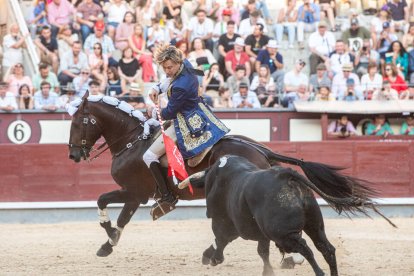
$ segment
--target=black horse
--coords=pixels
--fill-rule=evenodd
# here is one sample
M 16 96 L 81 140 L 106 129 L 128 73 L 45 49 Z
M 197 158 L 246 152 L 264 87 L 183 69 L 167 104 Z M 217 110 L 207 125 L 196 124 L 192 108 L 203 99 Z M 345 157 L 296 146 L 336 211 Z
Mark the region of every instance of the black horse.
M 122 230 L 130 220 L 140 204 L 144 204 L 157 193 L 156 185 L 149 170 L 143 161 L 142 156 L 152 143 L 155 137 L 147 140 L 143 139 L 143 126 L 141 121 L 120 109 L 118 100 L 106 96 L 107 101 L 99 100 L 91 101 L 87 100 L 88 92 L 80 104 L 72 119 L 69 144 L 69 158 L 76 162 L 89 158 L 91 150 L 98 139 L 103 136 L 111 152 L 113 159 L 111 171 L 112 177 L 121 189 L 103 194 L 98 199 L 98 208 L 101 225 L 106 231 L 109 238 L 97 252 L 97 256 L 107 256 L 112 253 L 113 247 L 118 243 Z M 308 162 L 280 155 L 273 152 L 268 148 L 248 138 L 239 136 L 228 136 L 217 143 L 203 161 L 195 168 L 186 167 L 190 175 L 205 169 L 215 162 L 220 157 L 227 154 L 237 155 L 245 158 L 260 168 L 266 169 L 279 162 L 292 164 L 300 167 L 308 178 L 317 187 L 316 194 L 321 192 L 339 200 L 327 202 L 339 213 L 345 211 L 366 213 L 366 207 L 371 207 L 376 211 L 371 198 L 376 193 L 364 183 L 354 178 L 339 174 L 340 168 L 313 162 Z M 170 181 L 169 185 L 172 192 L 177 195 L 179 199 L 190 200 L 204 198 L 204 188 L 194 189 L 194 196 L 186 189 L 181 191 Z M 125 203 L 117 221 L 117 227 L 113 227 L 106 212 L 107 205 L 113 203 Z

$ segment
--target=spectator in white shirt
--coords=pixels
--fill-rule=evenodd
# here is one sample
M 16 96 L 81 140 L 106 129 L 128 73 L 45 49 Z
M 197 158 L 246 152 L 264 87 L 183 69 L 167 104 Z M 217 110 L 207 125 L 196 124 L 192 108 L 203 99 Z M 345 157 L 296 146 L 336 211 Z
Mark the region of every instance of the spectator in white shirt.
M 0 110 L 9 112 L 14 110 L 17 109 L 17 104 L 16 99 L 13 93 L 8 91 L 8 88 L 9 86 L 7 82 L 0 82 Z
M 204 42 L 206 48 L 213 52 L 213 48 L 214 46 L 212 38 L 214 28 L 214 24 L 211 19 L 206 17 L 206 11 L 202 9 L 199 9 L 196 14 L 196 16 L 191 18 L 189 24 L 188 29 L 188 33 L 187 37 L 192 41 L 196 38 L 201 38 Z
M 354 73 L 352 73 L 353 68 L 353 64 L 344 64 L 342 68 L 342 73 L 337 74 L 333 79 L 332 86 L 332 96 L 338 100 L 344 100 L 348 88 L 347 83 L 347 79 L 352 79 L 354 87 L 353 88 L 354 92 L 353 92 L 355 97 L 359 99 L 363 99 L 363 94 L 360 85 L 360 81 L 358 76 Z
M 249 91 L 249 88 L 247 84 L 242 82 L 239 86 L 239 92 L 233 95 L 233 106 L 237 108 L 260 108 L 261 106 L 257 96 L 256 93 Z
M 302 100 L 306 101 L 309 97 L 308 84 L 308 78 L 302 71 L 306 64 L 302 59 L 296 60 L 295 67 L 291 71 L 287 72 L 284 76 L 284 85 L 285 89 L 284 106 L 289 108 L 293 107 L 293 102 L 298 100 Z
M 316 74 L 316 68 L 319 63 L 325 63 L 329 59 L 329 55 L 334 49 L 335 41 L 336 41 L 335 37 L 332 32 L 327 31 L 327 24 L 325 21 L 321 21 L 318 26 L 318 30 L 310 35 L 308 40 L 308 44 L 309 48 L 312 53 L 310 56 L 310 74 Z
M 332 71 L 334 75 L 335 75 L 342 72 L 342 66 L 343 64 L 352 63 L 354 59 L 352 55 L 348 52 L 346 50 L 345 44 L 343 40 L 337 40 L 335 44 L 335 51 L 331 53 L 328 63 L 330 66 L 330 71 Z
M 399 96 L 397 91 L 391 87 L 390 81 L 386 80 L 383 82 L 383 87 L 380 89 L 374 92 L 372 96 L 372 100 L 399 100 Z
M 25 47 L 25 38 L 19 34 L 19 28 L 17 24 L 11 24 L 9 34 L 5 35 L 3 39 L 3 55 L 2 64 L 3 76 L 5 75 L 9 68 L 18 63 L 23 63 L 23 47 Z
M 51 85 L 47 82 L 45 81 L 41 83 L 40 87 L 41 87 L 40 91 L 36 92 L 34 95 L 34 107 L 36 110 L 55 111 L 58 109 L 59 105 L 59 101 L 58 95 L 54 92 L 50 91 L 51 89 Z
M 361 89 L 363 90 L 364 98 L 367 100 L 373 99 L 372 98 L 373 93 L 380 90 L 382 86 L 383 80 L 382 76 L 376 72 L 378 71 L 377 65 L 375 62 L 371 62 L 368 66 L 368 73 L 367 73 L 362 76 L 361 83 Z
M 260 23 L 264 26 L 263 33 L 267 33 L 266 23 L 265 22 L 263 18 L 259 17 L 259 11 L 255 11 L 250 14 L 249 18 L 244 19 L 240 22 L 239 31 L 239 35 L 245 39 L 248 35 L 253 34 L 255 26 Z

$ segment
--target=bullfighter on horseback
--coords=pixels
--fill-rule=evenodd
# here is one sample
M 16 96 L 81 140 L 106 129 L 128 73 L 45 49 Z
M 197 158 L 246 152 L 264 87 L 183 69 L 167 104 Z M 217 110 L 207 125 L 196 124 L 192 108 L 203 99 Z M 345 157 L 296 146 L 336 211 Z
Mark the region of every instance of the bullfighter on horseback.
M 219 141 L 229 130 L 212 112 L 207 106 L 199 94 L 199 83 L 196 75 L 198 70 L 193 69 L 192 65 L 184 58 L 182 52 L 174 46 L 168 45 L 161 45 L 156 51 L 155 56 L 155 60 L 164 70 L 167 76 L 171 81 L 166 92 L 169 100 L 167 106 L 159 111 L 163 120 L 173 120 L 174 126 L 166 129 L 165 133 L 176 142 L 181 153 L 184 159 L 189 159 L 195 157 L 196 160 L 201 160 L 206 155 L 213 145 Z M 176 197 L 169 191 L 166 180 L 163 174 L 159 160 L 166 152 L 162 135 L 156 139 L 143 156 L 143 160 L 149 168 L 154 178 L 162 197 L 159 203 L 164 202 L 173 205 L 177 202 Z M 153 89 L 149 95 L 151 100 L 157 105 L 159 94 L 163 92 L 161 89 Z M 198 162 L 193 160 L 194 163 Z

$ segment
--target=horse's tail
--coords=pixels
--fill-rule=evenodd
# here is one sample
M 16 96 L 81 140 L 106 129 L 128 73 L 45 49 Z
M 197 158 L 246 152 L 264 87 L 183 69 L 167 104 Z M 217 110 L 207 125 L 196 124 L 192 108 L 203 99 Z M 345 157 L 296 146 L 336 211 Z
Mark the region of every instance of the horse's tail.
M 349 176 L 338 173 L 342 168 L 314 162 L 307 162 L 298 159 L 277 154 L 265 147 L 263 147 L 271 165 L 276 164 L 280 162 L 298 166 L 302 169 L 305 174 L 310 181 L 306 181 L 306 185 L 314 191 L 320 196 L 335 210 L 340 214 L 344 211 L 347 215 L 349 214 L 361 213 L 369 217 L 367 208 L 369 208 L 389 222 L 392 226 L 397 227 L 377 209 L 371 198 L 377 196 L 378 192 L 368 186 L 369 182 Z

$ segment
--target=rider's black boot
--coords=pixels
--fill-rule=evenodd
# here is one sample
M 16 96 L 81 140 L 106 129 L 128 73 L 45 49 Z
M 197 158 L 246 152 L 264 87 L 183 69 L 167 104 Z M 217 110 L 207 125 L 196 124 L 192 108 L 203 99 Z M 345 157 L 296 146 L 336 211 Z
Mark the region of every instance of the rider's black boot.
M 161 194 L 161 198 L 160 202 L 167 202 L 174 205 L 177 202 L 177 198 L 170 192 L 167 186 L 166 180 L 163 175 L 162 172 L 162 168 L 159 162 L 152 162 L 149 167 L 152 174 L 155 180 L 159 190 Z

